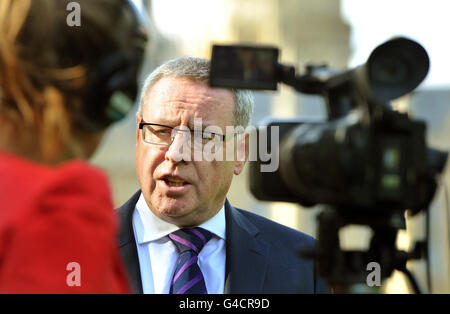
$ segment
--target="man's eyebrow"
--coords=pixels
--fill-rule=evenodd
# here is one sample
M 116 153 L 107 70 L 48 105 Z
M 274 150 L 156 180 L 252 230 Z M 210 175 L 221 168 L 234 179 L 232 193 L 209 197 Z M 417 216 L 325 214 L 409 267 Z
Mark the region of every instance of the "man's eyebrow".
M 149 119 L 148 122 L 151 123 L 156 123 L 166 125 L 168 126 L 172 124 L 171 123 L 170 121 L 165 119 L 161 117 L 159 118 L 153 119 Z M 146 119 L 145 121 L 147 121 Z
M 202 131 L 203 131 L 208 127 L 212 125 L 211 123 L 211 125 L 209 124 L 202 123 L 201 126 Z M 195 128 L 194 129 L 194 125 L 193 123 L 189 123 L 188 127 L 189 127 L 190 130 L 194 130 Z
M 203 123 L 202 122 L 201 127 L 202 132 L 206 131 L 212 133 L 219 134 L 223 133 L 223 129 L 219 126 L 215 124 L 211 123 Z M 188 128 L 193 131 L 195 129 L 193 124 L 189 123 Z M 211 128 L 208 130 L 205 129 L 209 127 Z
M 165 125 L 176 128 L 179 128 L 180 126 L 178 123 L 177 125 L 166 119 L 162 118 L 157 121 L 158 122 L 152 121 L 149 122 Z M 202 122 L 201 125 L 201 130 L 204 131 L 205 131 L 206 128 L 215 126 L 215 124 Z M 195 127 L 194 122 L 188 122 L 190 123 L 186 126 L 190 129 L 188 130 L 195 130 L 194 125 Z

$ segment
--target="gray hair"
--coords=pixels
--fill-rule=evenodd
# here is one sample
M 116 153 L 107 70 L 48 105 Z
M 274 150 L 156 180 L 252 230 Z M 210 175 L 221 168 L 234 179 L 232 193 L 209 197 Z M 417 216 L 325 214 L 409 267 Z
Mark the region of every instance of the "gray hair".
M 209 83 L 210 64 L 210 60 L 194 57 L 186 56 L 168 61 L 157 68 L 148 76 L 144 83 L 140 98 L 139 107 L 139 114 L 142 115 L 143 111 L 143 106 L 145 97 L 153 85 L 162 78 L 167 76 L 178 77 L 190 77 L 204 83 Z M 251 118 L 253 112 L 254 102 L 252 92 L 248 90 L 229 89 L 233 94 L 235 100 L 235 104 L 233 112 L 233 119 L 234 126 L 241 126 L 245 128 L 250 124 Z

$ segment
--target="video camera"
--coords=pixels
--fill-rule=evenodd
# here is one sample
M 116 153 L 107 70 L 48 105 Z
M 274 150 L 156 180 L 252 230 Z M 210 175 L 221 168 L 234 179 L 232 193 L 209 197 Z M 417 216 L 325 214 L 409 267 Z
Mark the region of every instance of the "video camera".
M 415 251 L 410 253 L 396 251 L 395 240 L 398 229 L 404 228 L 404 214 L 407 209 L 413 214 L 427 209 L 435 193 L 437 176 L 443 171 L 448 153 L 429 148 L 426 143 L 426 126 L 424 122 L 410 119 L 407 114 L 394 111 L 389 102 L 414 90 L 426 77 L 429 67 L 429 58 L 424 48 L 414 40 L 398 37 L 381 44 L 371 54 L 366 63 L 351 70 L 339 71 L 332 70 L 323 65 L 308 65 L 304 74 L 296 75 L 294 67 L 278 63 L 278 48 L 234 45 L 230 46 L 214 45 L 212 51 L 210 85 L 216 87 L 268 90 L 276 90 L 279 82 L 289 85 L 301 93 L 323 96 L 327 106 L 328 121 L 324 122 L 273 120 L 258 129 L 258 136 L 264 135 L 268 139 L 274 127 L 279 131 L 280 142 L 268 147 L 272 158 L 279 158 L 279 168 L 273 172 L 260 172 L 261 165 L 268 162 L 260 160 L 250 163 L 250 190 L 259 200 L 294 202 L 306 206 L 324 204 L 328 206 L 319 216 L 318 250 L 308 255 L 319 260 L 319 271 L 331 284 L 346 285 L 361 282 L 368 261 L 384 260 L 383 277 L 388 277 L 395 268 L 406 272 L 406 259 L 422 257 L 425 248 L 420 242 Z M 369 225 L 375 232 L 368 252 L 342 252 L 339 248 L 338 230 L 348 224 Z

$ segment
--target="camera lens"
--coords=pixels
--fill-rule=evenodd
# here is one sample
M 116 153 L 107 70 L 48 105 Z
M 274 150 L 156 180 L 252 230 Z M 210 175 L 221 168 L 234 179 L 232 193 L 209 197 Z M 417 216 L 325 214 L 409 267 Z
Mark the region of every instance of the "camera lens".
M 376 82 L 376 84 L 384 84 L 388 85 L 393 84 L 400 84 L 408 80 L 408 68 L 404 61 L 400 58 L 393 56 L 379 56 L 371 65 L 370 72 L 370 78 L 371 82 Z

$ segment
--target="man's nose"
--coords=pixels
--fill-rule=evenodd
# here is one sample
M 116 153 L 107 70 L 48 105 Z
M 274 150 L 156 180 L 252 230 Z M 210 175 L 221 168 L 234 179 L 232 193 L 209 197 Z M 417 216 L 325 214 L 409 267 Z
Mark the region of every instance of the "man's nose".
M 179 131 L 174 133 L 172 138 L 172 142 L 169 146 L 165 154 L 165 159 L 177 163 L 184 161 L 191 161 L 191 150 L 187 142 L 190 140 L 190 132 Z

